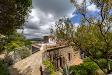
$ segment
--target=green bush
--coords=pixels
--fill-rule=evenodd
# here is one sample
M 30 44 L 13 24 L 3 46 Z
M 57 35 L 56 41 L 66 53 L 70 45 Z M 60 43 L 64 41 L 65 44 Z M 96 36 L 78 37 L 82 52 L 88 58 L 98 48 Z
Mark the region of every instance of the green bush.
M 45 60 L 44 62 L 43 60 L 43 63 L 48 71 L 50 72 L 50 75 L 55 75 L 55 70 L 53 65 L 49 60 Z
M 4 63 L 4 62 L 0 60 L 0 75 L 9 75 L 9 72 L 7 67 Z
M 17 50 L 17 54 L 18 52 L 21 57 L 23 59 L 31 55 L 31 51 L 26 47 L 23 47 L 19 50 Z
M 94 75 L 95 75 L 96 71 L 100 68 L 96 65 L 98 64 L 96 64 L 88 59 L 84 61 L 85 62 L 79 65 L 71 66 L 70 69 L 71 70 L 73 75 L 91 75 L 89 74 Z
M 97 60 L 101 67 L 105 68 L 104 69 L 108 66 L 107 65 L 106 59 L 101 58 Z

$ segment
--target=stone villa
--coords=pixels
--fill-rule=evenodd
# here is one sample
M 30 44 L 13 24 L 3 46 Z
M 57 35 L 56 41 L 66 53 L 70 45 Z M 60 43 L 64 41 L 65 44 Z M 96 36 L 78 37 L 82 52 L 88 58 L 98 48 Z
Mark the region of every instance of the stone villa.
M 30 56 L 16 63 L 12 66 L 10 68 L 11 75 L 48 75 L 48 74 L 45 70 L 46 66 L 45 68 L 45 65 L 43 65 L 43 61 L 50 60 L 50 61 L 53 65 L 55 69 L 56 72 L 59 71 L 59 68 L 63 68 L 66 65 L 70 66 L 71 65 L 77 65 L 83 62 L 82 61 L 80 58 L 80 54 L 78 53 L 79 52 L 75 53 L 73 48 L 71 46 L 67 46 L 67 45 L 63 43 L 59 44 L 53 40 L 54 39 L 49 38 L 49 42 L 41 44 L 33 44 L 32 47 L 32 53 L 34 53 Z

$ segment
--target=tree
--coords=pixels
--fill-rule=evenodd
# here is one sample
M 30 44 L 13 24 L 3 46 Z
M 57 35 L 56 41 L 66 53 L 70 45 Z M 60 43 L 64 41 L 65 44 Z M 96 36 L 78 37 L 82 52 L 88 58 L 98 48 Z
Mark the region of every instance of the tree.
M 83 1 L 82 3 L 78 3 L 78 0 L 71 0 L 71 1 L 75 7 L 76 9 L 76 13 L 80 14 L 81 15 L 82 15 L 81 19 L 81 23 L 79 24 L 81 24 L 75 31 L 73 27 L 71 30 L 73 29 L 73 32 L 70 33 L 73 35 L 68 35 L 66 36 L 64 32 L 66 32 L 66 28 L 64 28 L 62 24 L 64 23 L 57 25 L 60 27 L 56 27 L 56 31 L 56 32 L 60 33 L 58 34 L 58 38 L 60 36 L 67 37 L 67 39 L 65 38 L 63 38 L 71 42 L 68 43 L 70 44 L 74 47 L 83 52 L 84 52 L 85 56 L 89 57 L 90 59 L 96 63 L 105 74 L 107 74 L 111 72 L 111 69 L 112 71 L 110 64 L 111 66 L 112 59 L 111 61 L 112 55 L 112 16 L 111 12 L 112 6 L 111 8 L 112 1 L 110 0 L 90 0 L 87 2 L 88 1 L 84 0 Z M 98 9 L 97 13 L 96 13 L 93 15 L 92 16 L 90 11 L 88 11 L 88 6 L 92 5 L 91 4 L 97 5 L 96 6 Z M 61 29 L 59 30 L 57 30 L 59 28 L 61 27 Z
M 60 19 L 58 19 L 60 20 L 56 22 L 55 27 L 56 29 L 53 30 L 53 32 L 55 36 L 58 40 L 64 40 L 68 42 L 69 42 L 73 39 L 70 39 L 73 37 L 74 29 L 73 25 L 70 20 L 71 19 L 65 17 Z M 69 40 L 68 41 L 68 39 L 69 39 Z
M 85 56 L 89 57 L 90 59 L 96 63 L 97 63 L 97 64 L 105 73 L 104 69 L 112 70 L 110 68 L 111 55 L 112 55 L 111 51 L 112 51 L 111 47 L 112 45 L 112 41 L 110 40 L 112 36 L 112 32 L 108 32 L 109 37 L 105 40 L 107 40 L 108 40 L 109 44 L 108 42 L 108 46 L 107 46 L 105 41 L 104 42 L 104 38 L 103 38 L 97 25 L 93 25 L 89 26 L 89 31 L 87 26 L 80 26 L 82 27 L 78 28 L 76 34 L 75 32 L 74 45 L 76 46 L 82 51 L 84 52 Z M 107 48 L 107 47 L 109 48 L 107 53 L 107 51 L 106 47 Z M 105 62 L 102 64 L 100 63 Z
M 112 50 L 112 14 L 110 13 L 112 8 L 111 6 L 112 2 L 111 0 L 91 0 L 89 1 L 90 5 L 92 4 L 96 5 L 99 11 L 97 15 L 96 13 L 97 16 L 90 16 L 88 11 L 87 9 L 88 5 L 86 0 L 83 0 L 82 4 L 78 4 L 77 0 L 71 0 L 72 4 L 73 3 L 76 8 L 78 13 L 79 13 L 83 16 L 82 19 L 83 21 L 80 23 L 86 26 L 82 26 L 82 28 L 79 28 L 79 32 L 78 30 L 76 31 L 80 33 L 76 33 L 76 36 L 78 36 L 77 40 L 74 40 L 75 46 L 77 46 L 80 50 L 84 51 L 84 53 L 94 61 L 99 66 L 101 70 L 103 70 L 106 74 L 110 72 L 111 68 L 110 70 L 110 65 L 112 53 L 111 54 Z M 105 66 L 101 66 L 101 64 L 99 64 L 103 61 L 101 60 L 105 61 Z
M 17 29 L 19 29 L 25 22 L 30 10 L 31 6 L 31 0 L 0 0 L 0 34 L 6 35 L 10 34 Z

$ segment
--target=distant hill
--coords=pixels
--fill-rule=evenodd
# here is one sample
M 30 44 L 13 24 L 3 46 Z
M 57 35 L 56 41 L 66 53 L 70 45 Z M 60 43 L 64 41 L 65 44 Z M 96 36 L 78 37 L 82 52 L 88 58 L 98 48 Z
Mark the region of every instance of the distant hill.
M 28 40 L 32 41 L 36 41 L 39 42 L 44 40 L 41 38 L 31 38 L 33 39 L 28 39 Z

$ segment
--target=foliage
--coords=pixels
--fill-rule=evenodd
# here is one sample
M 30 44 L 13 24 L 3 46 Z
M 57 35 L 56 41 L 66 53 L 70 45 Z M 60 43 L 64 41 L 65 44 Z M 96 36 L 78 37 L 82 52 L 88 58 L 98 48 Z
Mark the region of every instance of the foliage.
M 94 75 L 95 75 L 96 71 L 100 68 L 96 65 L 98 64 L 96 64 L 92 61 L 90 60 L 88 61 L 88 60 L 83 63 L 79 65 L 71 66 L 70 69 L 72 72 L 72 74 L 77 75 L 91 75 L 89 74 Z
M 12 32 L 21 27 L 24 23 L 29 13 L 30 7 L 31 9 L 31 3 L 32 5 L 31 0 L 0 0 L 0 34 L 4 34 L 4 35 L 12 33 Z
M 31 44 L 31 42 L 30 41 L 25 39 L 23 35 L 20 34 L 15 32 L 14 34 L 7 37 L 4 41 L 5 42 L 3 46 L 5 51 L 9 53 L 9 52 L 17 50 L 24 47 L 25 46 L 30 46 Z
M 9 75 L 9 73 L 7 67 L 1 59 L 0 61 L 0 75 Z
M 32 43 L 30 40 L 24 40 L 25 46 L 30 46 Z
M 48 71 L 49 71 L 51 75 L 55 75 L 55 70 L 53 65 L 49 60 L 45 60 L 43 63 Z
M 72 36 L 73 32 L 73 25 L 70 20 L 71 19 L 67 18 L 63 17 L 65 18 L 59 19 L 60 20 L 56 23 L 55 27 L 57 28 L 53 31 L 55 35 L 58 39 L 65 39 L 65 40 L 69 39 L 69 41 Z
M 65 65 L 63 69 L 61 68 L 60 67 L 60 72 L 64 75 L 71 75 L 72 74 L 72 70 L 69 69 L 71 68 L 67 65 Z
M 111 59 L 112 43 L 111 36 L 112 38 L 112 32 L 106 32 L 108 33 L 104 35 L 106 36 L 105 41 L 104 38 L 100 32 L 100 30 L 98 26 L 96 25 L 92 25 L 90 26 L 80 26 L 82 27 L 78 28 L 76 34 L 75 32 L 75 36 L 74 41 L 76 46 L 85 53 L 86 56 L 90 57 L 91 61 L 92 60 L 99 65 L 99 66 L 102 70 L 107 69 L 111 70 L 109 68 L 110 62 L 109 64 L 109 59 Z
M 17 49 L 23 46 L 24 44 L 23 39 L 17 32 L 16 34 L 8 36 L 6 40 L 5 41 L 5 46 L 4 44 L 5 49 L 8 53 Z
M 20 49 L 16 51 L 21 57 L 23 59 L 31 55 L 31 51 L 27 48 L 25 47 L 24 47 L 20 48 Z

